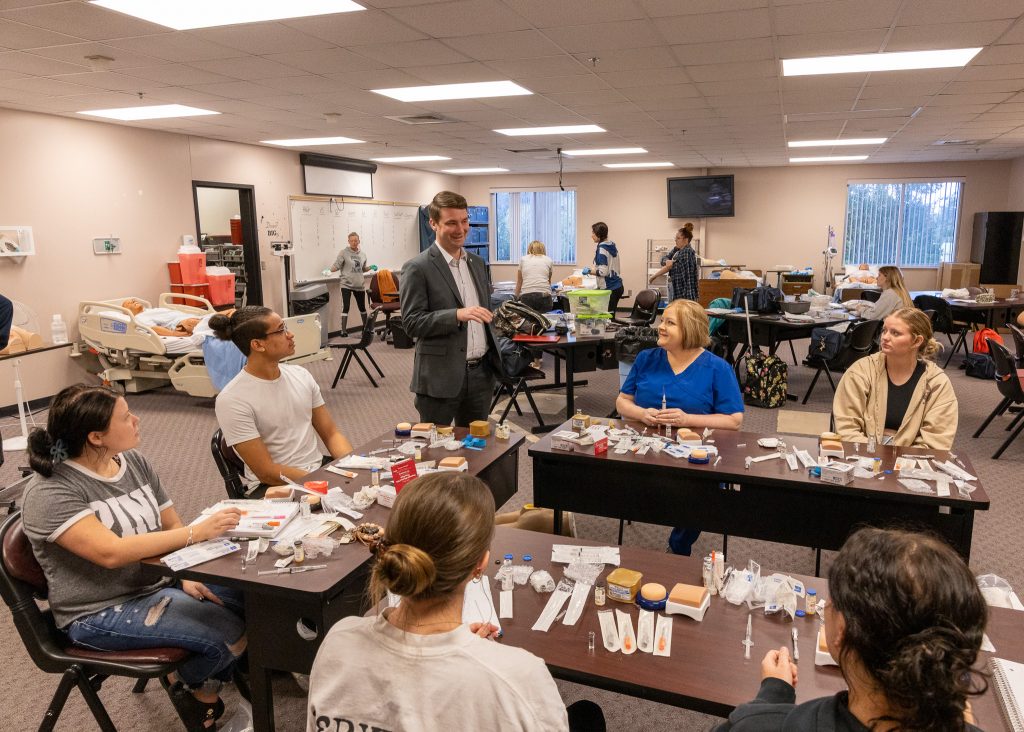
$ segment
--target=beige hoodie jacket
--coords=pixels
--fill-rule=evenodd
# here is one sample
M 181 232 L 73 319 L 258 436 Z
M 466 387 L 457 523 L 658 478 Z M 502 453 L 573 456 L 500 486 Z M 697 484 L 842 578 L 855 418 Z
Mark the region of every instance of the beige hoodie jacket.
M 857 361 L 847 370 L 839 384 L 834 398 L 833 411 L 836 431 L 844 441 L 866 442 L 871 434 L 880 442 L 884 432 L 888 386 L 884 354 L 877 353 Z M 930 361 L 925 361 L 926 368 L 913 393 L 906 413 L 892 444 L 899 446 L 914 446 L 948 450 L 952 447 L 958 423 L 958 402 L 951 383 L 943 370 Z

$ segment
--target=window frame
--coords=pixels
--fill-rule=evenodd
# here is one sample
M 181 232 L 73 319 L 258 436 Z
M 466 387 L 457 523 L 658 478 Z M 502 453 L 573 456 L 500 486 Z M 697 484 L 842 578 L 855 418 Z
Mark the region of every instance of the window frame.
M 575 202 L 574 221 L 578 236 L 579 226 L 580 192 L 578 187 L 567 185 L 563 187 L 555 186 L 501 186 L 491 187 L 488 192 L 488 201 L 490 228 L 489 235 L 489 245 L 492 251 L 491 264 L 519 267 L 519 260 L 513 261 L 510 254 L 510 259 L 504 260 L 498 258 L 498 220 L 496 207 L 494 201 L 494 194 L 505 193 L 523 193 L 570 192 L 574 194 Z M 573 252 L 571 261 L 560 262 L 552 254 L 550 244 L 548 248 L 548 254 L 554 266 L 575 266 L 579 257 L 578 241 L 572 241 Z M 520 259 L 526 252 L 519 254 Z
M 928 176 L 885 178 L 868 178 L 846 179 L 847 191 L 844 209 L 843 224 L 843 254 L 840 264 L 841 268 L 847 266 L 846 258 L 846 240 L 850 203 L 849 189 L 853 185 L 901 185 L 901 192 L 899 207 L 900 213 L 897 225 L 896 255 L 894 262 L 884 264 L 891 264 L 903 270 L 923 270 L 938 271 L 944 262 L 955 262 L 960 248 L 960 235 L 964 205 L 966 182 L 965 176 Z M 954 224 L 953 243 L 951 259 L 940 261 L 933 265 L 908 265 L 902 263 L 903 245 L 905 185 L 920 183 L 958 183 L 960 187 Z

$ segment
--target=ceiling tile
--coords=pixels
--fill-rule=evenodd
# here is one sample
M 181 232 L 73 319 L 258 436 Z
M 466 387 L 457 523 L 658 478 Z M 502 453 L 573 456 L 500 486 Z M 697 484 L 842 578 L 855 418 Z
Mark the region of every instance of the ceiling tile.
M 433 65 L 464 62 L 470 60 L 459 52 L 437 40 L 424 40 L 401 43 L 393 43 L 361 46 L 357 50 L 360 55 L 386 65 L 399 68 L 425 65 Z
M 292 66 L 285 65 L 259 56 L 247 56 L 237 58 L 194 61 L 191 65 L 201 69 L 235 79 L 248 80 L 255 80 L 285 77 L 296 75 L 296 69 Z
M 778 92 L 778 80 L 774 78 L 764 78 L 760 79 L 747 79 L 713 82 L 703 82 L 694 84 L 703 96 L 713 96 L 730 95 L 745 96 L 752 93 L 771 92 Z
M 250 99 L 278 95 L 278 90 L 247 81 L 234 81 L 208 84 L 189 85 L 194 90 L 234 99 Z
M 692 66 L 687 66 L 686 71 L 693 80 L 697 82 L 724 81 L 751 79 L 777 78 L 781 67 L 774 61 L 758 61 L 756 62 L 726 63 Z
M 88 40 L 103 40 L 130 37 L 171 31 L 166 27 L 145 21 L 92 4 L 72 2 L 58 3 L 2 12 L 0 18 L 6 19 L 43 29 L 64 32 L 70 28 L 74 28 L 74 35 Z
M 688 66 L 693 65 L 705 65 L 712 62 L 717 63 L 746 62 L 775 59 L 771 38 L 755 38 L 735 41 L 727 41 L 711 43 L 695 43 L 671 46 L 672 52 L 680 64 Z
M 553 92 L 576 91 L 585 91 L 597 89 L 610 89 L 609 83 L 596 74 L 582 74 L 569 76 L 557 76 L 538 78 L 527 77 L 519 80 L 525 87 L 537 94 L 545 94 Z
M 805 34 L 791 33 L 785 28 L 777 28 L 779 35 L 775 43 L 780 58 L 801 58 L 822 55 L 838 55 L 879 52 L 887 35 L 887 29 L 881 29 L 854 31 L 842 31 L 830 33 L 811 33 Z
M 326 74 L 340 72 L 360 71 L 385 68 L 385 64 L 359 54 L 340 48 L 297 52 L 270 55 L 265 57 L 273 61 L 317 74 Z
M 594 56 L 586 54 L 578 54 L 574 57 L 585 67 L 590 68 L 599 73 L 675 67 L 678 65 L 669 47 L 654 47 L 652 48 L 643 48 L 603 51 Z
M 313 50 L 328 48 L 332 46 L 332 42 L 302 32 L 283 23 L 265 22 L 200 29 L 190 32 L 195 36 L 223 46 L 255 55 Z
M 131 76 L 172 85 L 188 85 L 229 81 L 230 78 L 199 69 L 189 65 L 168 63 L 155 66 L 149 66 L 131 69 L 130 74 Z
M 89 66 L 90 62 L 85 57 L 92 55 L 100 55 L 112 59 L 107 70 L 115 71 L 124 69 L 150 66 L 161 61 L 154 57 L 117 48 L 102 43 L 88 42 L 32 49 L 31 54 L 75 64 Z
M 948 23 L 1016 18 L 1021 15 L 1021 3 L 1017 0 L 972 0 L 965 2 L 958 0 L 908 0 L 904 5 L 899 17 L 899 25 L 921 25 L 933 22 L 939 18 Z
M 365 90 L 387 88 L 392 88 L 421 85 L 421 80 L 402 70 L 382 68 L 380 69 L 323 74 L 326 78 L 337 81 L 349 87 Z M 269 82 L 264 82 L 271 86 Z
M 108 43 L 112 46 L 174 62 L 191 62 L 201 60 L 237 57 L 243 55 L 239 50 L 221 46 L 183 32 L 161 34 L 119 39 Z
M 532 25 L 519 14 L 497 0 L 458 0 L 454 2 L 390 9 L 388 15 L 436 38 L 457 38 L 464 34 L 478 34 L 496 32 L 509 32 L 529 29 Z
M 18 79 L 11 79 L 0 82 L 0 86 L 9 89 L 22 91 L 41 96 L 63 96 L 92 93 L 96 90 L 88 86 L 46 78 L 22 78 Z
M 13 49 L 22 49 L 37 48 L 75 43 L 79 38 L 73 34 L 69 34 L 67 29 L 63 34 L 0 18 L 0 46 Z
M 288 77 L 265 79 L 260 81 L 261 85 L 284 92 L 311 95 L 341 92 L 348 88 L 344 82 L 336 79 L 310 74 L 303 74 Z
M 68 63 L 50 59 L 25 52 L 12 51 L 8 52 L 0 52 L 0 69 L 5 70 L 17 71 L 36 76 L 50 76 L 60 74 L 80 72 L 88 70 L 88 65 L 84 60 L 80 63 Z
M 664 44 L 657 31 L 653 22 L 644 20 L 590 24 L 548 29 L 545 34 L 568 53 L 588 53 L 598 56 L 609 50 L 650 48 Z
M 428 35 L 392 17 L 388 13 L 371 10 L 281 21 L 282 24 L 314 37 L 319 38 L 339 46 L 346 47 L 393 42 L 397 43 L 425 39 Z
M 896 27 L 885 47 L 886 52 L 927 50 L 939 48 L 956 48 L 988 45 L 996 41 L 1013 24 L 1011 20 L 988 21 L 907 26 Z
M 689 83 L 691 79 L 683 69 L 675 68 L 662 68 L 658 69 L 645 69 L 637 71 L 626 71 L 610 73 L 602 73 L 597 75 L 612 87 L 621 89 L 639 86 L 658 86 L 684 84 Z
M 635 0 L 560 0 L 554 3 L 549 0 L 504 0 L 504 4 L 538 28 L 546 28 L 577 25 L 581 18 L 591 22 L 625 21 L 645 18 L 645 12 Z
M 773 13 L 775 27 L 790 35 L 808 33 L 841 32 L 871 29 L 888 29 L 896 18 L 896 13 L 903 0 L 833 0 L 828 2 L 823 2 L 774 8 Z
M 769 0 L 687 0 L 683 2 L 676 0 L 637 0 L 640 6 L 652 17 L 660 17 L 678 15 L 689 15 L 762 8 L 766 8 L 769 4 Z
M 465 63 L 415 66 L 407 68 L 408 73 L 418 79 L 418 83 L 438 84 L 479 82 L 496 80 L 498 76 L 495 70 L 482 63 L 473 62 Z
M 549 57 L 542 57 L 530 59 L 517 59 L 488 61 L 487 66 L 501 73 L 495 79 L 504 78 L 513 79 L 527 87 L 532 89 L 529 85 L 524 83 L 525 79 L 536 77 L 559 76 L 592 74 L 591 69 L 572 56 L 566 55 Z
M 665 41 L 674 45 L 681 43 L 703 43 L 767 37 L 771 35 L 771 23 L 768 9 L 756 9 L 747 11 L 724 12 L 660 18 L 655 25 Z
M 535 30 L 525 30 L 505 33 L 489 33 L 459 37 L 455 44 L 460 52 L 472 58 L 484 61 L 504 59 L 526 59 L 561 54 L 561 49 L 540 32 Z
M 88 72 L 79 74 L 60 75 L 57 80 L 114 91 L 121 91 L 135 93 L 143 92 L 147 93 L 153 90 L 166 87 L 165 83 L 139 78 L 131 75 L 108 72 Z

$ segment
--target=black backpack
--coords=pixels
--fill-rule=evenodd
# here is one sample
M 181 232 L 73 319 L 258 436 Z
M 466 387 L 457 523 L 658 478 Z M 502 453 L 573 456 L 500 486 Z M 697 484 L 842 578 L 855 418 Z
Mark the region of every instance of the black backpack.
M 965 375 L 976 378 L 990 380 L 996 378 L 996 373 L 994 361 L 990 355 L 985 353 L 970 353 L 966 357 L 961 367 L 965 369 Z
M 782 312 L 778 303 L 784 299 L 784 295 L 781 290 L 767 286 L 759 286 L 752 289 L 742 288 L 734 288 L 732 299 L 732 308 L 747 308 L 751 312 L 759 314 L 772 314 Z
M 534 335 L 540 335 L 550 328 L 552 323 L 542 314 L 517 301 L 510 300 L 502 303 L 494 312 L 492 324 L 497 332 L 510 339 L 517 334 Z

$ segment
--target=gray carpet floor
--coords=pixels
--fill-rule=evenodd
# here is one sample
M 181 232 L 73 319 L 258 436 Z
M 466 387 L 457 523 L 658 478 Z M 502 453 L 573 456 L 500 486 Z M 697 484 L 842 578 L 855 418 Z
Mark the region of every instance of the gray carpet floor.
M 979 440 L 970 437 L 999 400 L 993 383 L 965 377 L 956 356 L 947 370 L 960 400 L 960 424 L 954 450 L 971 459 L 991 500 L 991 510 L 977 514 L 971 564 L 976 574 L 992 572 L 1005 578 L 1019 591 L 1024 588 L 1024 568 L 1020 561 L 1020 527 L 1024 522 L 1024 492 L 1019 484 L 1024 466 L 1024 439 L 1011 446 L 999 461 L 989 459 L 1005 436 L 1010 417 L 997 419 Z M 188 519 L 223 496 L 223 485 L 209 452 L 209 440 L 216 427 L 212 400 L 199 400 L 166 388 L 152 393 L 128 396 L 131 409 L 141 417 L 142 450 L 155 465 L 180 514 Z M 401 421 L 417 418 L 408 388 L 413 353 L 377 343 L 370 348 L 387 375 L 374 390 L 359 369 L 353 369 L 335 390 L 329 389 L 338 360 L 309 365 L 339 426 L 355 445 L 363 443 Z M 26 654 L 5 607 L 0 612 L 0 684 L 5 702 L 0 730 L 26 730 L 37 728 L 59 678 L 39 672 Z M 709 729 L 720 720 L 680 709 L 558 681 L 565 702 L 587 697 L 602 704 L 612 730 Z M 181 729 L 166 695 L 155 683 L 142 695 L 132 695 L 128 681 L 114 678 L 103 685 L 102 697 L 118 729 Z M 743 564 L 752 557 L 771 570 L 813 574 L 815 554 L 808 548 L 730 537 L 729 548 L 733 563 Z M 304 729 L 305 695 L 290 676 L 280 675 L 274 685 L 277 729 L 287 731 Z M 589 414 L 606 415 L 612 410 L 618 387 L 617 371 L 598 371 L 586 375 L 590 385 L 577 390 L 577 406 Z M 660 551 L 665 547 L 668 527 L 634 523 L 626 528 L 624 543 Z M 73 693 L 56 729 L 88 731 L 97 727 L 77 692 Z M 577 525 L 581 537 L 615 543 L 619 521 L 580 515 Z M 743 429 L 774 434 L 780 411 L 748 408 Z M 532 466 L 523 449 L 518 492 L 503 510 L 515 508 L 532 500 Z M 827 383 L 819 383 L 806 406 L 789 401 L 784 409 L 829 413 L 832 395 Z M 790 365 L 790 392 L 804 395 L 813 373 L 807 367 Z M 0 470 L 0 486 L 16 480 L 16 466 L 27 463 L 22 454 L 7 452 L 7 462 Z M 543 413 L 554 415 L 564 408 L 564 399 L 550 393 L 540 400 Z M 704 533 L 694 548 L 701 555 L 721 546 L 721 536 Z M 527 417 L 512 416 L 511 422 L 525 428 L 535 424 L 523 399 Z M 230 715 L 237 697 L 232 688 L 225 693 Z M 3 421 L 5 436 L 17 431 L 9 419 Z M 832 553 L 826 552 L 822 570 L 826 572 Z

